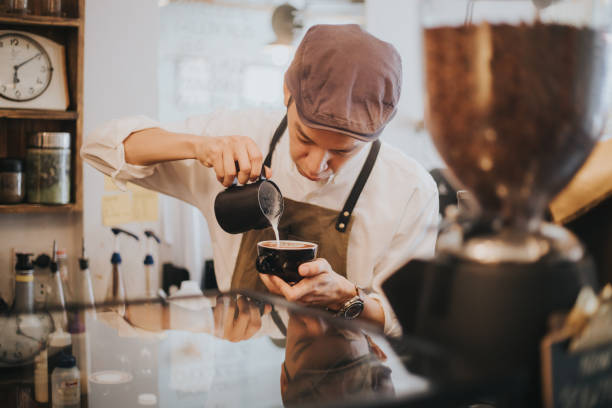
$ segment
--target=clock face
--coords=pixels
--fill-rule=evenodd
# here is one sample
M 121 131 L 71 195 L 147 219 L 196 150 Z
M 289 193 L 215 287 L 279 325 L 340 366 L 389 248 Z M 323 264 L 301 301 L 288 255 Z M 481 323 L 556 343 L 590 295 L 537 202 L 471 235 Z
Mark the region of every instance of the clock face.
M 45 347 L 49 334 L 53 329 L 53 324 L 49 314 L 22 314 L 16 315 L 0 316 L 0 332 L 2 335 L 0 338 L 0 367 L 5 366 L 15 366 L 25 364 L 29 362 Z
M 53 69 L 49 56 L 42 46 L 32 38 L 19 33 L 6 33 L 0 35 L 0 97 L 13 101 L 23 102 L 38 98 L 47 88 L 51 81 Z

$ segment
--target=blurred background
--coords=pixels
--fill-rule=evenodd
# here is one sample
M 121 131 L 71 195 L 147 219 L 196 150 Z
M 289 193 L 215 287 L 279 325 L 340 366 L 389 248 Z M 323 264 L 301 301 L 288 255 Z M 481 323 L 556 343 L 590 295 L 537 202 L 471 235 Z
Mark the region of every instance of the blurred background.
M 429 169 L 443 166 L 423 126 L 423 115 L 421 43 L 417 0 L 299 0 L 291 1 L 255 0 L 86 0 L 85 5 L 83 111 L 83 140 L 97 127 L 112 119 L 140 114 L 168 123 L 222 109 L 239 109 L 252 107 L 282 109 L 282 78 L 296 47 L 307 29 L 314 24 L 358 24 L 380 38 L 393 44 L 403 58 L 403 89 L 398 113 L 383 134 L 382 139 L 396 146 Z M 83 237 L 90 259 L 97 299 L 104 296 L 113 248 L 111 225 L 118 225 L 140 235 L 146 229 L 156 230 L 163 243 L 152 248 L 160 280 L 162 264 L 166 262 L 188 269 L 193 280 L 200 281 L 206 260 L 212 257 L 212 248 L 205 221 L 196 209 L 170 198 L 132 188 L 125 192 L 119 191 L 101 174 L 85 164 L 83 171 L 83 211 L 48 214 L 0 213 L 0 296 L 11 301 L 14 259 L 10 251 L 49 252 L 54 238 L 66 252 L 70 268 L 76 270 Z M 125 239 L 121 242 L 128 292 L 137 293 L 142 290 L 142 261 L 147 250 L 144 242 Z M 125 213 L 115 203 L 130 203 L 135 212 Z

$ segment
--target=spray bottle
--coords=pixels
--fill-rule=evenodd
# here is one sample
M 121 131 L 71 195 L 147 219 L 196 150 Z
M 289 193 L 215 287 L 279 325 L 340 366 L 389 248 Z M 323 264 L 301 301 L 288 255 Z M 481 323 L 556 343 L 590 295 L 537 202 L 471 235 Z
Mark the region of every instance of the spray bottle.
M 91 363 L 91 350 L 87 333 L 87 322 L 97 318 L 95 307 L 95 301 L 89 268 L 89 261 L 85 256 L 85 247 L 83 238 L 81 256 L 79 259 L 79 272 L 75 278 L 75 299 L 78 303 L 76 309 L 75 318 L 70 329 L 72 340 L 72 353 L 75 357 L 81 378 L 80 384 L 81 388 L 81 395 L 86 395 L 88 392 L 88 379 Z
M 53 252 L 54 256 L 52 258 L 49 266 L 51 273 L 51 277 L 49 287 L 49 294 L 47 300 L 47 307 L 53 319 L 56 328 L 60 327 L 66 331 L 68 322 L 66 310 L 66 304 L 63 290 L 63 286 L 56 255 L 56 243 L 54 240 L 53 245 Z
M 147 251 L 146 255 L 144 259 L 145 281 L 145 292 L 147 298 L 153 298 L 157 296 L 156 291 L 152 286 L 152 276 L 155 272 L 154 260 L 152 255 L 153 251 L 153 245 L 152 239 L 160 245 L 161 241 L 152 230 L 145 230 L 144 233 L 147 238 Z
M 89 260 L 85 255 L 84 237 L 82 240 L 82 251 L 81 256 L 79 259 L 79 266 L 80 272 L 77 277 L 78 296 L 76 299 L 82 308 L 86 310 L 85 314 L 95 319 L 96 317 L 95 304 L 95 300 L 89 267 Z
M 124 316 L 125 314 L 125 304 L 126 298 L 124 282 L 120 266 L 122 262 L 121 256 L 119 252 L 119 235 L 122 233 L 131 237 L 138 241 L 140 239 L 134 234 L 119 228 L 110 228 L 114 235 L 114 251 L 111 257 L 112 272 L 111 273 L 111 280 L 109 284 L 105 301 L 111 303 L 111 310 L 116 311 L 119 315 Z

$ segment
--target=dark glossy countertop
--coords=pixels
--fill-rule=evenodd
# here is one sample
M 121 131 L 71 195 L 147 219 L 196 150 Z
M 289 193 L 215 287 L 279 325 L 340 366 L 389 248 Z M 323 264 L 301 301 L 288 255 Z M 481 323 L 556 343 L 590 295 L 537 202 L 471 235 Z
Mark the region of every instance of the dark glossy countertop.
M 165 301 L 160 299 L 132 301 L 125 308 L 114 305 L 97 305 L 95 311 L 74 307 L 69 313 L 73 321 L 81 321 L 81 325 L 73 325 L 72 329 L 82 333 L 72 335 L 74 357 L 85 361 L 86 369 L 81 364 L 81 380 L 87 375 L 87 393 L 82 404 L 91 407 L 124 407 L 139 406 L 139 401 L 155 401 L 161 407 L 276 407 L 291 405 L 319 406 L 347 404 L 351 406 L 370 405 L 417 398 L 432 389 L 427 379 L 410 373 L 403 364 L 402 357 L 381 334 L 371 327 L 330 317 L 327 313 L 290 304 L 280 299 L 267 297 L 212 293 L 204 296 Z M 33 364 L 19 364 L 16 357 L 8 364 L 10 352 L 48 342 L 48 335 L 40 336 L 23 324 L 16 336 L 10 322 L 16 316 L 5 313 L 0 322 L 0 365 L 0 398 L 27 407 L 27 393 L 33 393 Z

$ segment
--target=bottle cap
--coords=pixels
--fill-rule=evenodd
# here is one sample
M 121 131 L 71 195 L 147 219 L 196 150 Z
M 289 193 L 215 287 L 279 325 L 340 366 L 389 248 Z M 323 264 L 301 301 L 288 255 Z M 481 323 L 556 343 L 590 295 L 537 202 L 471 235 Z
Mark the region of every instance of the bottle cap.
M 17 259 L 17 263 L 15 267 L 16 272 L 19 273 L 31 273 L 33 268 L 33 265 L 30 258 L 33 254 L 27 253 L 17 253 L 16 255 Z
M 0 173 L 8 172 L 13 173 L 19 173 L 23 172 L 24 165 L 22 160 L 9 158 L 2 158 L 0 161 Z
M 74 356 L 61 352 L 57 363 L 57 367 L 66 368 L 71 368 L 76 366 L 76 360 Z
M 89 259 L 85 258 L 79 258 L 79 266 L 81 271 L 87 270 L 89 267 Z
M 38 255 L 33 263 L 33 264 L 39 268 L 48 268 L 51 261 L 51 257 L 48 255 L 43 253 L 43 254 Z
M 72 344 L 71 337 L 69 333 L 64 332 L 62 328 L 58 328 L 56 331 L 52 332 L 49 336 L 49 346 L 56 348 L 62 348 Z
M 144 394 L 140 394 L 138 397 L 138 404 L 147 406 L 156 405 L 157 403 L 157 398 L 155 394 L 146 393 Z

